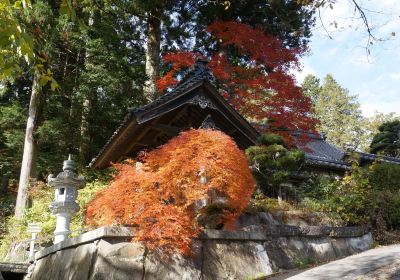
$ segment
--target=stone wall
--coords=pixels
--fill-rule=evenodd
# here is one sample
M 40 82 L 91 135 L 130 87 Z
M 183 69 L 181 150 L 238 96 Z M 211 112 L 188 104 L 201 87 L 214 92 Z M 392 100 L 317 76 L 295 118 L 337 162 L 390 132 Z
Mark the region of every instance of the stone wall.
M 140 244 L 129 242 L 132 234 L 130 228 L 114 227 L 104 227 L 84 234 L 79 237 L 70 239 L 48 248 L 36 254 L 36 259 L 26 279 L 36 280 L 71 279 L 83 280 L 118 279 L 205 279 L 252 279 L 257 277 L 271 274 L 276 271 L 295 267 L 311 261 L 326 261 L 342 257 L 369 249 L 372 244 L 372 236 L 365 229 L 353 227 L 345 227 L 341 228 L 308 226 L 302 227 L 277 225 L 263 228 L 259 227 L 253 231 L 235 231 L 231 232 L 215 230 L 208 230 L 195 241 L 196 249 L 193 258 L 184 258 L 180 256 L 175 256 L 168 261 L 158 259 L 152 254 L 147 252 Z

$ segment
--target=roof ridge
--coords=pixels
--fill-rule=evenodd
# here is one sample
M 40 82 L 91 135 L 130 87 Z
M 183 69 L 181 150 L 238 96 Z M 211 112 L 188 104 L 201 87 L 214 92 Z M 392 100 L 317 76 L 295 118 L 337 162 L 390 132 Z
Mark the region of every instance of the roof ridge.
M 186 89 L 190 87 L 195 83 L 202 81 L 207 81 L 214 85 L 215 83 L 215 77 L 211 74 L 210 70 L 207 66 L 207 61 L 203 59 L 198 59 L 195 64 L 190 67 L 185 71 L 184 76 L 180 82 L 173 88 L 169 91 L 164 94 L 159 96 L 153 101 L 145 105 L 140 107 L 134 108 L 128 110 L 131 114 L 135 114 L 146 110 L 161 103 L 162 102 L 171 99 Z

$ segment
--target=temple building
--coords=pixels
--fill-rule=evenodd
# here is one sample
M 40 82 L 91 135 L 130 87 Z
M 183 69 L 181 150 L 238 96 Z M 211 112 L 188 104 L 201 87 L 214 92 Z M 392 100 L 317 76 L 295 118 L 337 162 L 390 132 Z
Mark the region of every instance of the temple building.
M 214 78 L 207 68 L 206 62 L 199 61 L 189 69 L 184 77 L 176 87 L 149 104 L 140 108 L 131 109 L 115 132 L 96 157 L 90 162 L 90 167 L 100 169 L 108 167 L 111 162 L 118 162 L 125 159 L 135 157 L 141 150 L 154 148 L 165 143 L 170 139 L 181 132 L 191 128 L 209 128 L 218 129 L 232 137 L 241 149 L 245 149 L 255 144 L 260 133 L 223 98 L 214 85 Z M 320 172 L 342 175 L 352 167 L 348 160 L 349 153 L 342 151 L 330 144 L 320 135 L 310 134 L 306 146 L 297 146 L 306 152 L 306 160 L 305 169 Z M 363 153 L 358 153 L 361 165 L 373 162 L 378 156 L 380 160 L 400 165 L 400 159 Z M 298 137 L 299 133 L 293 133 L 294 138 Z

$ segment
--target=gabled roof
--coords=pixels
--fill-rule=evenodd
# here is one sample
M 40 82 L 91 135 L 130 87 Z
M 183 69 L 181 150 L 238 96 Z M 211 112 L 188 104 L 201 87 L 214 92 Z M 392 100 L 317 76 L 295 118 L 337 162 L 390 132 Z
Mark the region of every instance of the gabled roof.
M 344 160 L 346 155 L 346 153 L 326 141 L 323 136 L 319 134 L 309 133 L 307 136 L 308 140 L 305 144 L 303 141 L 296 141 L 297 147 L 305 151 L 306 155 L 306 164 L 311 167 L 315 167 L 329 169 L 342 170 L 340 171 L 350 170 L 351 166 L 349 163 Z M 301 135 L 298 133 L 294 133 L 292 134 L 295 138 Z
M 248 122 L 219 94 L 214 85 L 214 78 L 208 69 L 205 61 L 198 61 L 195 65 L 188 69 L 180 83 L 171 91 L 161 96 L 151 103 L 142 107 L 129 110 L 123 121 L 99 153 L 88 166 L 96 168 L 106 168 L 111 162 L 115 162 L 128 157 L 133 157 L 143 149 L 153 148 L 165 143 L 174 136 L 187 129 L 211 126 L 219 129 L 232 137 L 240 148 L 244 149 L 256 143 L 259 134 L 255 128 Z M 302 145 L 300 140 L 296 141 L 299 148 L 304 150 L 306 154 L 306 163 L 308 167 L 333 170 L 342 172 L 351 169 L 351 165 L 346 159 L 349 154 L 328 143 L 321 135 L 309 134 L 307 143 Z M 363 153 L 359 153 L 362 162 L 371 162 L 378 158 L 389 163 L 400 164 L 400 159 L 385 157 Z M 294 138 L 299 137 L 300 133 L 293 133 Z
M 384 156 L 354 151 L 352 153 L 351 151 L 347 152 L 343 151 L 326 141 L 326 140 L 322 135 L 316 134 L 308 134 L 308 141 L 303 145 L 298 145 L 299 148 L 305 151 L 306 155 L 306 163 L 308 166 L 312 166 L 320 168 L 328 168 L 345 171 L 351 169 L 351 164 L 348 160 L 351 154 L 355 154 L 359 156 L 360 164 L 368 164 L 373 162 L 377 160 L 394 164 L 400 164 L 400 159 Z M 292 136 L 299 136 L 299 134 L 293 133 Z
M 213 84 L 214 80 L 207 67 L 205 62 L 199 61 L 189 69 L 180 83 L 171 91 L 161 96 L 151 103 L 140 108 L 130 110 L 122 123 L 96 157 L 91 161 L 90 166 L 96 168 L 104 168 L 111 162 L 116 162 L 126 157 L 134 156 L 141 150 L 156 147 L 164 143 L 181 131 L 188 129 L 201 127 L 204 121 L 214 122 L 216 127 L 232 137 L 240 148 L 244 149 L 255 144 L 259 135 L 255 128 L 248 123 L 218 92 Z

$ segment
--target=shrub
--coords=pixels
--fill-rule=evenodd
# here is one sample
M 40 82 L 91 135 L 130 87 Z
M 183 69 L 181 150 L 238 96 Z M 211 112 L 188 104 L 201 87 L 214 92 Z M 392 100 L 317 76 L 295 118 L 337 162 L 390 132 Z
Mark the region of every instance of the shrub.
M 201 228 L 196 222 L 196 210 L 205 200 L 209 203 L 218 203 L 223 202 L 227 207 L 219 207 L 223 215 L 219 217 L 224 224 L 233 224 L 233 221 L 247 205 L 255 186 L 254 180 L 249 169 L 247 159 L 230 137 L 218 131 L 206 130 L 191 130 L 182 133 L 164 145 L 146 154 L 141 158 L 142 163 L 131 161 L 116 165 L 119 173 L 107 189 L 99 192 L 92 202 L 88 204 L 86 213 L 87 223 L 94 226 L 116 224 L 122 224 L 137 225 L 134 240 L 143 242 L 146 247 L 167 255 L 177 252 L 187 254 L 191 253 L 192 238 L 200 232 Z M 215 211 L 215 207 L 207 210 Z
M 343 221 L 348 225 L 366 224 L 370 221 L 370 217 L 373 210 L 372 191 L 369 183 L 367 170 L 359 167 L 356 162 L 353 166 L 351 174 L 347 174 L 343 179 L 339 180 L 325 176 L 314 177 L 310 184 L 302 187 L 308 198 L 306 205 L 313 210 L 328 213 L 338 218 Z
M 283 184 L 289 182 L 291 174 L 300 170 L 305 159 L 305 153 L 295 148 L 290 148 L 286 145 L 282 136 L 274 134 L 265 134 L 259 137 L 257 146 L 252 146 L 247 149 L 246 153 L 253 168 L 253 174 L 259 187 L 269 196 L 276 196 L 280 191 Z
M 400 226 L 400 192 L 395 192 L 397 193 L 391 193 L 389 197 L 388 202 L 386 206 L 384 217 L 387 224 L 391 229 L 398 229 Z
M 259 193 L 254 195 L 254 196 L 251 200 L 248 207 L 247 206 L 246 212 L 249 213 L 265 212 L 272 213 L 278 211 L 284 211 L 293 210 L 294 208 L 292 205 L 287 202 L 283 201 L 279 202 L 278 200 L 279 199 L 266 197 L 264 194 Z
M 400 190 L 400 165 L 391 164 L 391 163 L 380 162 L 376 162 L 371 165 L 369 169 L 368 178 L 372 188 L 375 190 L 388 190 L 395 191 Z
M 1 208 L 0 215 L 0 237 L 4 234 L 6 233 L 7 223 L 7 218 L 12 215 L 14 214 L 14 209 L 16 198 L 16 188 L 14 189 L 8 190 L 8 192 L 4 194 L 0 192 L 0 210 Z
M 338 187 L 339 181 L 331 176 L 327 175 L 317 175 L 313 174 L 306 180 L 302 182 L 298 188 L 299 194 L 303 197 L 313 199 L 323 200 L 326 199 L 334 194 Z

